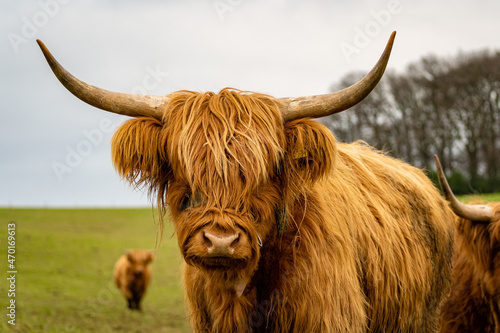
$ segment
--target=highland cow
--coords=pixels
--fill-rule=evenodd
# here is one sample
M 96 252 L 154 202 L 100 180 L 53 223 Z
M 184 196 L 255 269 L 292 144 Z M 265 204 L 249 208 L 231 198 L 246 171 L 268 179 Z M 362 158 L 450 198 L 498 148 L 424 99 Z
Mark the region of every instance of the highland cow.
M 154 257 L 153 253 L 151 251 L 140 249 L 133 250 L 130 250 L 119 258 L 114 267 L 114 277 L 115 283 L 127 300 L 129 309 L 134 310 L 141 310 L 140 303 L 149 285 L 152 275 L 150 264 Z
M 451 294 L 442 306 L 442 317 L 441 332 L 462 332 L 495 333 L 500 332 L 500 203 L 478 204 L 463 204 L 456 199 L 446 179 L 438 158 L 435 156 L 438 178 L 443 192 L 456 215 L 457 228 L 455 253 L 452 260 L 453 264 Z
M 87 103 L 111 112 L 136 117 L 122 124 L 112 139 L 112 158 L 117 171 L 133 185 L 145 187 L 156 198 L 159 211 L 169 209 L 184 262 L 184 280 L 189 315 L 194 332 L 437 332 L 441 301 L 448 291 L 451 274 L 451 258 L 454 234 L 453 214 L 442 197 L 422 171 L 360 143 L 349 144 L 337 143 L 327 127 L 307 118 L 318 118 L 342 111 L 358 103 L 377 85 L 386 67 L 394 38 L 393 34 L 383 54 L 371 72 L 357 83 L 338 92 L 324 95 L 277 99 L 266 95 L 226 88 L 215 94 L 178 91 L 164 97 L 115 93 L 86 84 L 65 71 L 40 42 L 44 54 L 55 74 L 68 90 Z

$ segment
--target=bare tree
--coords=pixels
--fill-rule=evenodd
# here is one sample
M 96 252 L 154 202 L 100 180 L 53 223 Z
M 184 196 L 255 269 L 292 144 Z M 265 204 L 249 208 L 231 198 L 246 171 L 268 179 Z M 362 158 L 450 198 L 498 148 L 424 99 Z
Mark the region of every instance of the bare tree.
M 428 56 L 413 64 L 409 65 L 403 74 L 388 73 L 375 90 L 362 102 L 349 111 L 326 118 L 323 122 L 333 130 L 339 140 L 348 142 L 363 140 L 377 148 L 386 150 L 393 155 L 419 167 L 433 168 L 433 154 L 438 154 L 447 172 L 456 171 L 464 173 L 467 177 L 471 188 L 483 191 L 500 190 L 500 169 L 499 165 L 500 139 L 500 52 L 483 51 L 464 54 L 445 59 L 434 56 Z M 357 73 L 352 73 L 344 77 L 339 84 L 333 86 L 332 90 L 342 89 L 362 77 Z M 456 178 L 463 179 L 462 175 Z
M 499 161 L 498 154 L 500 150 L 499 139 L 500 106 L 499 102 L 500 88 L 500 57 L 499 53 L 492 54 L 486 51 L 467 54 L 460 54 L 455 60 L 455 66 L 448 74 L 450 81 L 448 87 L 448 94 L 454 94 L 453 103 L 449 106 L 459 117 L 461 126 L 460 137 L 467 158 L 465 162 L 466 168 L 472 183 L 477 183 L 480 179 L 480 174 L 483 172 L 488 183 L 494 183 L 498 177 L 498 165 Z
M 391 150 L 392 145 L 389 141 L 391 137 L 389 124 L 391 115 L 390 112 L 391 108 L 388 99 L 388 93 L 383 90 L 387 88 L 384 78 L 375 89 L 360 103 L 352 108 L 349 112 L 345 112 L 325 118 L 321 121 L 332 129 L 338 139 L 347 142 L 362 140 L 367 142 L 379 149 L 384 149 Z M 332 87 L 332 91 L 338 90 L 346 87 L 356 82 L 362 77 L 362 73 L 351 73 L 344 78 L 339 84 Z

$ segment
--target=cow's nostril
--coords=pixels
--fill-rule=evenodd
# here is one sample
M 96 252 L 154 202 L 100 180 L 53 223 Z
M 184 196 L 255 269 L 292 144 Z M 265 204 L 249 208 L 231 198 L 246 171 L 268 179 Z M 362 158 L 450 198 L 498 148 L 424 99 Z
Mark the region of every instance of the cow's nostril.
M 230 246 L 233 247 L 239 242 L 240 238 L 240 234 L 238 233 L 236 233 L 235 236 L 236 236 L 232 243 L 231 242 Z
M 214 254 L 226 255 L 234 253 L 235 248 L 238 244 L 240 240 L 240 233 L 229 234 L 216 232 L 204 231 L 203 234 L 203 239 L 209 253 Z
M 213 245 L 209 237 L 207 237 L 207 233 L 205 232 L 203 232 L 203 241 L 204 241 L 206 246 L 208 247 L 212 247 Z

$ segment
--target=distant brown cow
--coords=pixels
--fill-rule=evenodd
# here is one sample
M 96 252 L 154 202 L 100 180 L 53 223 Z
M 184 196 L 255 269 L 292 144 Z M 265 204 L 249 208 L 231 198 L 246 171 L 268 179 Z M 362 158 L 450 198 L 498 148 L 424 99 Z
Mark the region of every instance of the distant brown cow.
M 151 251 L 139 249 L 131 250 L 119 258 L 114 267 L 114 279 L 117 286 L 128 301 L 128 308 L 134 310 L 141 310 L 140 302 L 146 291 L 152 276 L 150 264 L 154 257 Z
M 218 93 L 178 91 L 164 97 L 115 93 L 86 84 L 65 71 L 40 43 L 49 64 L 62 83 L 72 92 L 86 102 L 109 111 L 134 117 L 119 127 L 112 140 L 113 161 L 119 173 L 134 186 L 145 187 L 155 196 L 160 210 L 169 209 L 184 262 L 184 280 L 190 319 L 195 332 L 231 333 L 250 332 L 350 332 L 434 332 L 438 331 L 440 304 L 449 290 L 454 229 L 453 214 L 446 202 L 422 171 L 360 143 L 340 144 L 325 126 L 310 119 L 329 115 L 346 109 L 361 101 L 376 86 L 385 70 L 394 39 L 393 35 L 378 63 L 361 81 L 340 91 L 325 95 L 279 98 L 227 88 Z
M 500 221 L 500 202 L 492 203 L 485 205 L 467 205 L 458 201 L 449 186 L 437 156 L 435 158 L 440 184 L 443 191 L 452 208 L 457 215 L 457 231 L 455 253 L 453 259 L 452 284 L 451 294 L 442 307 L 442 322 L 441 332 L 461 332 L 496 333 L 500 332 Z

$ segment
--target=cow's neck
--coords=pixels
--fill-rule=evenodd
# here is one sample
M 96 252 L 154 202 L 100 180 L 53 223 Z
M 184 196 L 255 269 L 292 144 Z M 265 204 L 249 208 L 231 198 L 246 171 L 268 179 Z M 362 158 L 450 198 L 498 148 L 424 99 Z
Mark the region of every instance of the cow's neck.
M 238 284 L 238 282 L 234 282 L 223 284 L 215 283 L 208 281 L 209 287 L 205 289 L 206 295 L 206 299 L 210 300 L 210 308 L 209 313 L 212 331 L 217 332 L 246 332 L 250 331 L 248 324 L 248 317 L 252 310 L 255 297 L 255 292 L 247 287 L 248 283 L 243 281 Z

